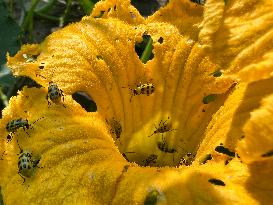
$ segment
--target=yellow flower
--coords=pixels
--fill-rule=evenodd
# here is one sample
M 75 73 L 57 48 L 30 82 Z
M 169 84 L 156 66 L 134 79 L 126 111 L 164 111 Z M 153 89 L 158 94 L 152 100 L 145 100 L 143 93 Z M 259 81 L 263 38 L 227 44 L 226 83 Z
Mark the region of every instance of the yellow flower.
M 44 87 L 38 88 L 26 88 L 10 100 L 9 106 L 3 111 L 0 127 L 2 139 L 0 149 L 2 156 L 0 163 L 0 185 L 5 204 L 199 204 L 272 204 L 273 180 L 272 176 L 273 166 L 273 43 L 273 1 L 236 0 L 208 0 L 204 7 L 187 0 L 174 0 L 147 19 L 142 18 L 135 8 L 130 5 L 129 0 L 107 0 L 98 3 L 90 16 L 83 18 L 81 22 L 72 24 L 52 34 L 41 45 L 26 45 L 13 57 L 8 56 L 8 63 L 15 75 L 29 76 Z M 143 35 L 150 35 L 153 41 L 153 59 L 145 63 L 141 62 L 135 51 L 135 44 L 141 42 Z M 96 100 L 97 112 L 86 112 L 70 95 L 81 90 Z M 60 90 L 53 86 L 53 90 L 61 92 L 56 101 L 48 96 L 48 85 L 54 83 Z M 28 163 L 22 160 L 22 154 L 18 165 L 18 154 L 22 151 L 31 153 Z M 22 165 L 31 165 L 29 173 Z

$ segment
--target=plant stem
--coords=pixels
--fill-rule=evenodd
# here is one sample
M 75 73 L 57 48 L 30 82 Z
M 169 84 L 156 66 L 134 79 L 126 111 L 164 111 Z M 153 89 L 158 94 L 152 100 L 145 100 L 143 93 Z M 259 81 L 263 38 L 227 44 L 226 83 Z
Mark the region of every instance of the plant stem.
M 8 104 L 8 100 L 6 95 L 2 92 L 2 88 L 0 86 L 0 98 L 3 103 L 4 106 L 6 107 Z
M 42 18 L 52 21 L 57 22 L 59 22 L 59 18 L 54 16 L 48 15 L 43 13 L 37 12 L 35 12 L 35 15 Z
M 45 13 L 49 11 L 55 3 L 57 1 L 55 0 L 50 0 L 47 4 L 38 10 L 35 10 L 35 13 Z
M 72 0 L 68 0 L 67 3 L 67 5 L 63 15 L 58 19 L 60 19 L 59 26 L 59 27 L 63 27 L 65 24 L 67 20 L 67 16 L 70 10 L 71 6 Z
M 40 1 L 41 0 L 32 0 L 32 3 L 30 8 L 21 26 L 24 32 L 27 31 L 29 32 L 29 36 L 31 40 L 32 38 L 33 22 L 33 16 L 34 10 Z
M 152 53 L 153 45 L 152 46 L 153 41 L 151 37 L 150 37 L 146 46 L 141 56 L 141 58 L 140 58 L 143 63 L 146 63 L 149 59 Z

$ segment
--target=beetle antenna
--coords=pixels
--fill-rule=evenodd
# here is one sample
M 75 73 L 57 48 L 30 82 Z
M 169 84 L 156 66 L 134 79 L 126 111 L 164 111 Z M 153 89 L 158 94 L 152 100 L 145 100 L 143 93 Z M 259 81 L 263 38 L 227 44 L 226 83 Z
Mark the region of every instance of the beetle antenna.
M 32 125 L 39 121 L 40 120 L 44 118 L 45 117 L 40 117 L 42 118 L 39 118 L 32 123 Z
M 17 144 L 20 150 L 21 153 L 23 150 L 20 146 L 17 138 L 16 142 L 17 140 Z

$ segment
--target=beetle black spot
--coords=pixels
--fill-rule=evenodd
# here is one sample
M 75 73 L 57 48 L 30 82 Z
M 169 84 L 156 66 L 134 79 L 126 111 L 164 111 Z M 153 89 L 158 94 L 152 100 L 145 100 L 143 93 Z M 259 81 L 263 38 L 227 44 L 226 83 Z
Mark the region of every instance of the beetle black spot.
M 26 169 L 27 167 L 27 165 L 25 164 L 23 164 L 23 168 Z
M 221 186 L 225 186 L 225 183 L 221 180 L 213 178 L 212 178 L 208 180 L 209 182 L 215 185 Z
M 28 165 L 28 169 L 31 169 L 31 167 L 32 166 Z
M 20 170 L 22 170 L 22 166 L 20 164 L 19 169 Z

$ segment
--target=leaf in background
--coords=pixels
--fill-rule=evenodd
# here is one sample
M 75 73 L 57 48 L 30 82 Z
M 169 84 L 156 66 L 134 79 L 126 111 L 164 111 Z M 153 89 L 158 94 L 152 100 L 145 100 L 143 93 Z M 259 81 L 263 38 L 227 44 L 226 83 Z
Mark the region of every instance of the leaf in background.
M 80 0 L 79 2 L 83 8 L 86 14 L 90 14 L 94 7 L 95 3 L 96 3 L 100 0 Z
M 3 65 L 1 65 L 0 70 L 0 86 L 1 86 L 5 87 L 4 86 L 8 87 L 13 84 L 15 83 L 15 79 L 11 72 L 5 64 Z
M 0 53 L 1 57 L 0 62 L 1 65 L 6 62 L 6 53 L 8 52 L 11 54 L 15 54 L 18 50 L 20 46 L 19 37 L 18 39 L 20 32 L 20 28 L 14 20 L 9 16 L 8 11 L 5 4 L 2 0 L 0 0 L 0 28 L 1 26 L 0 33 Z

